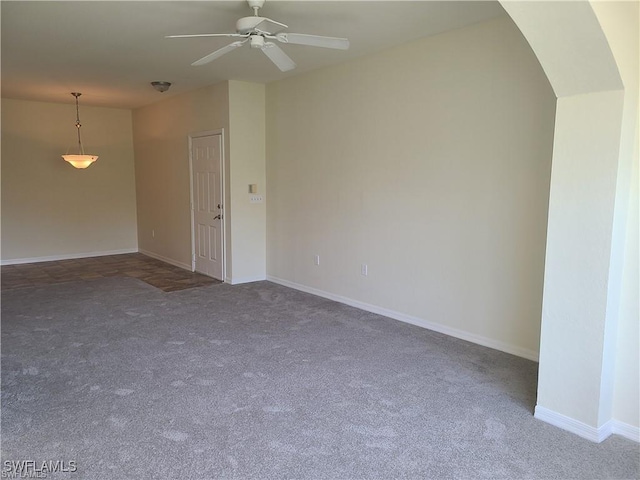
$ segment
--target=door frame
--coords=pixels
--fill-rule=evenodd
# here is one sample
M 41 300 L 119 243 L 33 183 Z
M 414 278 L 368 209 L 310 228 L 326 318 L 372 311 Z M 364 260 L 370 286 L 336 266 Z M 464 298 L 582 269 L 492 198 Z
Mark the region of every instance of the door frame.
M 225 282 L 226 274 L 226 195 L 225 183 L 226 185 L 224 128 L 214 130 L 197 132 L 188 134 L 189 166 L 190 200 L 190 207 L 191 245 L 191 271 L 195 273 L 195 223 L 194 200 L 193 169 L 193 154 L 192 145 L 194 139 L 209 136 L 220 135 L 220 175 L 222 204 L 221 215 L 222 213 L 221 232 L 222 239 L 221 246 L 222 276 L 221 282 Z

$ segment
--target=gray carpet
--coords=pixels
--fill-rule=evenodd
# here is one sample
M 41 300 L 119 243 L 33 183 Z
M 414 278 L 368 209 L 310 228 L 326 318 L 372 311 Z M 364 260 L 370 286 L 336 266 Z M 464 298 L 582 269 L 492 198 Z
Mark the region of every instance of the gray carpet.
M 238 286 L 216 285 L 166 294 L 136 279 L 108 278 L 92 281 L 6 291 L 2 295 L 2 460 L 73 461 L 77 463 L 77 472 L 53 474 L 47 478 L 133 479 L 241 479 L 540 478 L 589 479 L 639 477 L 639 445 L 615 435 L 599 445 L 533 419 L 537 369 L 535 363 L 266 282 Z

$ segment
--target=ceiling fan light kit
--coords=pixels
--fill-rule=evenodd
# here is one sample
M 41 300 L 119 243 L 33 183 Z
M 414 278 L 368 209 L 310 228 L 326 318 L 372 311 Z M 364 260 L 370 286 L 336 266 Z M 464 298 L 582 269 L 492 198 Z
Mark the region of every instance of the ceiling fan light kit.
M 192 63 L 192 66 L 200 66 L 208 63 L 243 45 L 249 40 L 251 48 L 262 50 L 265 55 L 283 72 L 294 69 L 297 64 L 281 49 L 272 40 L 287 44 L 294 44 L 344 50 L 349 49 L 349 40 L 345 38 L 329 37 L 323 36 L 280 32 L 288 27 L 287 25 L 258 15 L 259 9 L 263 7 L 265 0 L 246 0 L 254 12 L 253 16 L 240 18 L 236 24 L 236 33 L 224 33 L 169 35 L 164 38 L 228 37 L 242 39 L 225 46 Z
M 78 92 L 73 92 L 71 93 L 75 98 L 77 118 L 75 125 L 77 129 L 78 146 L 79 152 L 78 154 L 70 154 L 62 155 L 62 158 L 73 166 L 78 169 L 85 169 L 98 159 L 97 155 L 84 154 L 84 151 L 81 140 L 81 132 L 80 134 L 81 125 L 79 117 L 79 105 L 78 98 L 82 94 Z
M 263 37 L 259 35 L 255 35 L 251 37 L 250 38 L 250 44 L 251 48 L 256 48 L 261 49 L 265 47 L 265 42 Z

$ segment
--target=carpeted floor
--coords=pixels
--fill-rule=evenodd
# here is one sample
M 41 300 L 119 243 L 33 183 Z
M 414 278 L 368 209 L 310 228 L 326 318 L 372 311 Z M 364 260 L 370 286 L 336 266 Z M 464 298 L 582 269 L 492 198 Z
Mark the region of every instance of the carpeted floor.
M 166 293 L 133 278 L 104 278 L 86 281 L 2 291 L 2 462 L 23 460 L 76 462 L 77 472 L 52 474 L 46 478 L 119 479 L 246 479 L 535 478 L 590 479 L 639 477 L 639 445 L 615 435 L 598 445 L 534 419 L 536 363 L 266 282 L 236 286 L 218 285 Z

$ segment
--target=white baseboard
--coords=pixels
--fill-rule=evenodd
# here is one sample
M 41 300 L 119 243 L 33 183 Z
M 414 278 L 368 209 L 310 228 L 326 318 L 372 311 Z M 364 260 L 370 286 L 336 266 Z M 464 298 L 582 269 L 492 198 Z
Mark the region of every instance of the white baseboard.
M 599 428 L 594 427 L 572 418 L 556 412 L 536 404 L 534 415 L 535 418 L 567 431 L 568 431 L 593 442 L 599 443 L 611 435 L 610 421 Z
M 537 352 L 512 345 L 444 325 L 432 322 L 416 317 L 359 301 L 307 286 L 272 276 L 267 275 L 267 280 L 281 285 L 352 306 L 360 309 L 385 316 L 397 320 L 441 333 L 490 348 L 498 350 L 537 362 L 539 357 Z
M 247 277 L 226 277 L 225 282 L 230 284 L 235 285 L 254 282 L 267 280 L 267 277 L 263 275 Z
M 107 251 L 79 253 L 75 254 L 68 254 L 38 257 L 21 258 L 13 259 L 8 259 L 0 261 L 0 265 L 12 265 L 34 263 L 54 261 L 76 259 L 96 257 L 122 254 L 137 253 L 139 249 L 134 248 L 132 249 L 124 249 Z
M 147 256 L 164 262 L 184 269 L 189 271 L 193 271 L 192 266 L 188 264 L 180 262 L 175 260 L 143 249 L 139 249 L 138 251 L 143 254 Z
M 640 428 L 625 423 L 617 420 L 612 420 L 612 433 L 615 434 L 620 435 L 630 440 L 640 443 Z
M 545 422 L 580 436 L 586 439 L 597 443 L 601 442 L 613 434 L 620 435 L 630 440 L 640 443 L 640 429 L 620 421 L 613 419 L 610 420 L 598 428 L 591 426 L 579 421 L 541 406 L 537 405 L 535 409 L 534 417 Z

